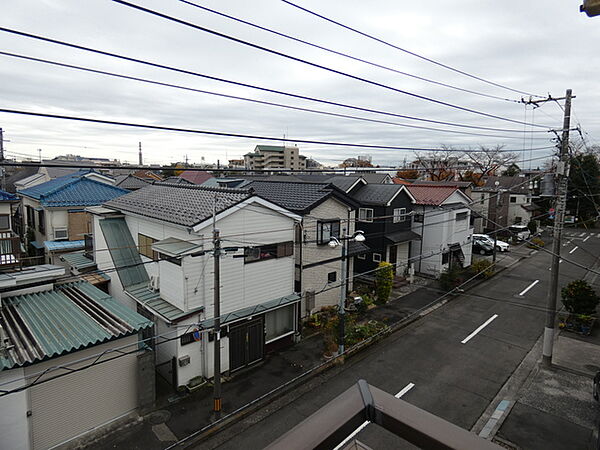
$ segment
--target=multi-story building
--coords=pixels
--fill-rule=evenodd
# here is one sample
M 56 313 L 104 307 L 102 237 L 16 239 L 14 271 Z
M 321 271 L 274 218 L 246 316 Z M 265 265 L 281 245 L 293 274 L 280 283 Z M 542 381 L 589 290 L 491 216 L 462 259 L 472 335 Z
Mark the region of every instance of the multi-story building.
M 254 170 L 283 169 L 303 170 L 306 169 L 306 157 L 299 154 L 299 150 L 297 146 L 281 146 L 257 145 L 253 152 L 247 153 L 244 157 L 245 165 L 247 169 Z

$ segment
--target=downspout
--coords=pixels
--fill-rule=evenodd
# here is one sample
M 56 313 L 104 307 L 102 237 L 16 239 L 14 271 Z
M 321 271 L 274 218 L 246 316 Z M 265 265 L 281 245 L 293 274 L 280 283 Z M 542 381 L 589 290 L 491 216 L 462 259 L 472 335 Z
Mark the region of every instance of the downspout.
M 349 291 L 348 287 L 349 287 L 350 268 L 350 264 L 346 263 L 346 273 L 341 275 L 345 277 L 346 278 L 344 282 L 346 286 L 345 292 L 348 293 Z M 350 235 L 356 231 L 355 229 L 350 232 L 351 231 L 350 212 L 350 208 L 347 213 L 347 224 L 348 235 Z M 346 258 L 349 259 L 348 255 L 346 255 Z
M 425 208 L 423 205 L 421 208 L 422 217 L 421 236 L 420 252 L 419 259 L 419 273 L 422 273 L 422 266 L 423 250 L 424 232 L 425 212 Z

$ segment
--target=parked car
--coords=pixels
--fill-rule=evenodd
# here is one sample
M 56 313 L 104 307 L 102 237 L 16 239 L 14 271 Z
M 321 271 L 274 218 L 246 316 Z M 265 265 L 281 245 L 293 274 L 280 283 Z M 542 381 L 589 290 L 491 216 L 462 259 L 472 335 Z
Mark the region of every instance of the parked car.
M 493 245 L 481 240 L 478 240 L 474 239 L 472 248 L 474 253 L 477 253 L 481 255 L 488 255 L 493 253 L 493 249 L 494 249 Z
M 528 227 L 524 225 L 518 224 L 514 224 L 516 225 L 509 226 L 508 230 L 512 235 L 516 236 L 519 240 L 523 240 L 528 239 L 531 235 L 531 233 Z
M 488 235 L 484 234 L 472 234 L 474 242 L 475 240 L 485 242 L 493 246 L 494 244 L 494 239 Z M 500 252 L 505 252 L 509 251 L 509 244 L 506 242 L 500 240 L 496 240 L 496 250 Z

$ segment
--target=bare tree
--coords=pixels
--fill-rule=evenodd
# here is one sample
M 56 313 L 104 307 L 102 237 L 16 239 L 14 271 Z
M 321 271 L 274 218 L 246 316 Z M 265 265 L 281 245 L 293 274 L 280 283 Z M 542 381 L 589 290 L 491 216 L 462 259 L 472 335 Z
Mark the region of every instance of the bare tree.
M 501 167 L 507 167 L 518 160 L 518 155 L 515 153 L 511 153 L 502 151 L 503 147 L 502 145 L 497 145 L 494 147 L 479 146 L 478 150 L 465 151 L 463 157 L 468 160 L 472 168 L 473 172 L 478 174 L 482 177 L 495 174 Z
M 455 177 L 457 163 L 459 158 L 455 156 L 456 150 L 442 145 L 444 151 L 423 153 L 422 154 L 416 153 L 414 162 L 413 163 L 415 169 L 424 174 L 432 181 L 444 181 L 453 180 Z

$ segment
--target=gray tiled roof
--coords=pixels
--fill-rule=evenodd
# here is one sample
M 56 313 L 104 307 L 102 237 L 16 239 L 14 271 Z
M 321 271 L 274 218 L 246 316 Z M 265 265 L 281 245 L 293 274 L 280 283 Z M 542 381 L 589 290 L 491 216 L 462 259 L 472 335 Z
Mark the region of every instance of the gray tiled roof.
M 327 184 L 322 183 L 288 182 L 254 181 L 245 187 L 253 189 L 256 194 L 282 207 L 297 213 L 302 213 L 313 207 L 328 197 L 332 192 L 332 188 Z
M 336 176 L 329 179 L 329 182 L 338 188 L 346 192 L 362 177 L 356 176 Z
M 356 193 L 352 194 L 352 198 L 353 198 L 362 205 L 386 205 L 403 187 L 403 185 L 389 184 L 368 184 L 361 187 Z
M 153 184 L 105 203 L 105 206 L 184 226 L 193 226 L 212 216 L 215 193 L 217 198 L 216 213 L 220 212 L 252 196 L 247 190 L 219 188 L 210 188 L 192 185 Z
M 124 189 L 130 190 L 134 190 L 139 189 L 148 185 L 151 181 L 137 177 L 133 175 L 129 174 L 115 183 L 115 185 Z

